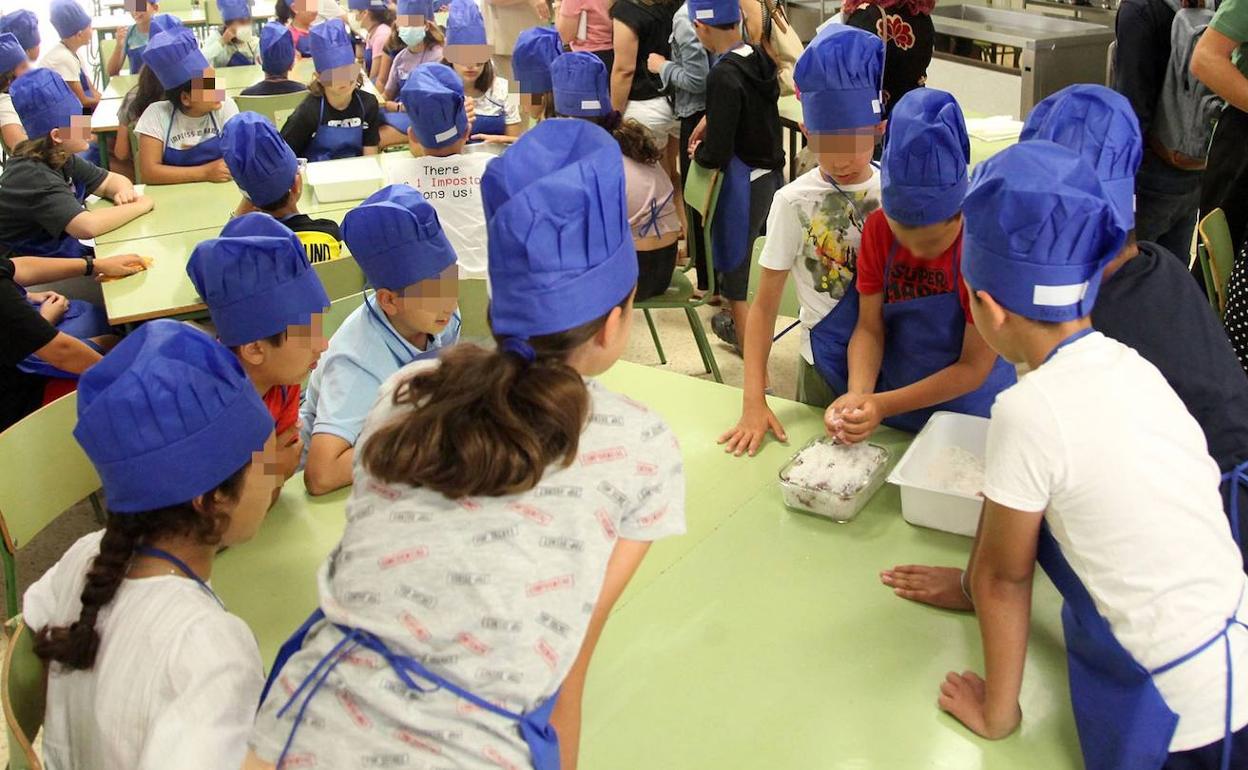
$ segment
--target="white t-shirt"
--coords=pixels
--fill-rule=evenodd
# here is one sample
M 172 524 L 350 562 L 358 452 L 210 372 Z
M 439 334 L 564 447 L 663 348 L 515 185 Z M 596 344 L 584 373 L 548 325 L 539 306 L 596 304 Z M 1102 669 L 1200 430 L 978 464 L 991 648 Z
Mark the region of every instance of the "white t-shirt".
M 80 75 L 84 70 L 83 64 L 76 54 L 68 49 L 61 40 L 59 41 L 45 52 L 39 61 L 38 66 L 54 71 L 58 74 L 67 82 L 76 83 L 80 82 Z
M 245 622 L 225 611 L 200 585 L 185 577 L 172 575 L 123 581 L 113 600 L 100 611 L 96 627 L 102 637 L 93 669 L 75 672 L 55 663 L 50 667 L 43 734 L 44 767 L 53 770 L 90 767 L 94 770 L 216 770 L 240 767 L 264 678 L 256 640 Z M 80 538 L 50 570 L 26 591 L 23 609 L 25 622 L 34 630 L 50 625 L 64 626 L 78 619 L 86 573 L 100 546 L 102 530 Z
M 13 105 L 12 99 L 10 93 L 0 93 L 0 127 L 11 125 L 20 125 L 20 118 Z
M 137 121 L 135 128 L 137 133 L 156 138 L 165 144 L 168 132 L 167 146 L 183 150 L 197 146 L 200 142 L 219 135 L 226 122 L 239 112 L 231 97 L 226 96 L 217 110 L 198 118 L 190 117 L 180 110 L 176 110 L 170 101 L 162 100 L 149 105 Z
M 406 183 L 417 189 L 436 210 L 442 227 L 456 253 L 462 276 L 484 277 L 487 265 L 487 235 L 484 211 L 480 191 L 481 178 L 489 162 L 496 156 L 485 151 L 441 157 L 405 157 L 387 161 L 387 184 Z
M 837 187 L 825 180 L 817 166 L 779 190 L 773 201 L 767 223 L 767 239 L 759 260 L 761 267 L 792 272 L 800 305 L 801 339 L 801 354 L 808 363 L 813 363 L 809 331 L 834 308 L 854 280 L 863 224 L 869 214 L 880 207 L 880 174 L 873 166 L 872 178 L 862 183 Z
M 1124 648 L 1145 668 L 1153 670 L 1193 650 L 1218 633 L 1239 606 L 1238 617 L 1248 622 L 1248 602 L 1241 603 L 1245 585 L 1240 553 L 1232 539 L 1219 488 L 1219 468 L 1208 455 L 1203 432 L 1157 369 L 1132 349 L 1096 332 L 1061 349 L 1053 358 L 997 397 L 989 430 L 984 495 L 998 503 L 1022 511 L 1045 511 L 1045 520 L 1067 559 Z M 1225 699 L 1225 647 L 1220 641 L 1190 661 L 1154 679 L 1169 707 L 1180 717 L 1170 748 L 1171 752 L 1202 747 L 1223 738 Z M 1235 670 L 1234 729 L 1248 723 L 1248 628 L 1230 630 Z
M 479 97 L 474 97 L 474 108 L 477 116 L 490 116 L 505 115 L 505 124 L 510 125 L 521 123 L 518 103 L 509 103 L 509 84 L 506 78 L 496 75 L 489 90 Z

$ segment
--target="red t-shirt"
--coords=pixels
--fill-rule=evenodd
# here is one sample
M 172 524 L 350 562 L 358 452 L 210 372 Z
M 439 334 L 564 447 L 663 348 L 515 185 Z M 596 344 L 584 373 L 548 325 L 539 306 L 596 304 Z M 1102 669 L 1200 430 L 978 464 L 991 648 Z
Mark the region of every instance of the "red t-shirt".
M 296 424 L 299 418 L 300 396 L 300 385 L 291 386 L 275 386 L 271 388 L 264 394 L 262 399 L 275 421 L 275 430 L 278 435 Z
M 954 272 L 954 259 L 961 259 L 961 236 L 939 258 L 925 260 L 916 258 L 903 246 L 899 244 L 893 258 L 887 286 L 886 302 L 895 302 L 947 293 L 953 290 Z M 856 272 L 857 290 L 864 295 L 877 294 L 884 290 L 884 270 L 895 239 L 881 208 L 870 214 L 865 223 L 858 255 Z M 969 295 L 959 273 L 957 290 L 967 323 L 973 324 L 969 302 Z

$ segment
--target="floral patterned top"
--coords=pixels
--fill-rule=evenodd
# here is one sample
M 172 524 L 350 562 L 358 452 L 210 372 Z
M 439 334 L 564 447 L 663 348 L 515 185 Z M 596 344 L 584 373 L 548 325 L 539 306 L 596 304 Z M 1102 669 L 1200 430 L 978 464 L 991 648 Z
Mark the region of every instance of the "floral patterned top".
M 876 4 L 866 4 L 854 11 L 846 20 L 847 24 L 875 34 L 887 42 L 883 97 L 886 119 L 891 113 L 891 108 L 906 92 L 925 85 L 928 67 L 932 58 L 934 45 L 934 26 L 929 13 L 912 13 L 904 3 L 899 3 L 885 10 Z

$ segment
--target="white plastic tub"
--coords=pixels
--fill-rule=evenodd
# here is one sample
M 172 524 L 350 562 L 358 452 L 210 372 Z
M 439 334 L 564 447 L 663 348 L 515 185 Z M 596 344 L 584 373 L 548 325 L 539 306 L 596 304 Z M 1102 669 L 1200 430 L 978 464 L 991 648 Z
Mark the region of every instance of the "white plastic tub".
M 903 518 L 912 524 L 970 537 L 975 536 L 984 498 L 940 486 L 932 481 L 933 464 L 942 460 L 942 453 L 950 447 L 958 447 L 982 459 L 985 455 L 989 419 L 950 412 L 936 412 L 914 440 L 887 480 L 900 487 Z
M 348 158 L 307 164 L 306 182 L 312 189 L 318 203 L 327 203 L 363 200 L 383 186 L 384 176 L 376 156 L 362 156 L 355 158 Z

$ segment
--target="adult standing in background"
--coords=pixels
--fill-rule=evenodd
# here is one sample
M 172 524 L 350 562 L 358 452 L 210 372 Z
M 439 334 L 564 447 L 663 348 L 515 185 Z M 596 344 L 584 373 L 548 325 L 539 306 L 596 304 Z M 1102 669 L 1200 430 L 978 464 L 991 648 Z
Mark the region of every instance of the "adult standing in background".
M 889 116 L 893 105 L 911 90 L 924 86 L 934 49 L 934 26 L 930 15 L 936 0 L 846 0 L 841 10 L 845 24 L 865 30 L 880 37 L 886 43 L 886 56 L 883 79 L 883 103 L 885 119 Z
M 1205 163 L 1186 163 L 1155 141 L 1150 130 L 1156 117 L 1171 52 L 1171 29 L 1176 13 L 1168 0 L 1122 0 L 1116 18 L 1116 46 L 1114 72 L 1114 88 L 1129 100 L 1138 119 L 1145 144 L 1143 161 L 1136 177 L 1136 236 L 1138 240 L 1158 243 L 1187 263 L 1191 250 L 1191 240 L 1200 203 L 1201 173 Z
M 493 63 L 498 74 L 509 79 L 513 79 L 512 58 L 516 41 L 520 33 L 533 26 L 549 24 L 551 19 L 548 0 L 481 0 L 483 14 L 486 24 L 488 38 L 493 41 L 494 51 Z
M 1203 215 L 1220 206 L 1226 214 L 1236 255 L 1240 253 L 1248 224 L 1248 127 L 1248 62 L 1244 45 L 1248 40 L 1248 0 L 1223 0 L 1209 26 L 1200 38 L 1192 57 L 1191 72 L 1226 102 L 1212 139 L 1200 195 L 1200 210 Z

